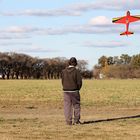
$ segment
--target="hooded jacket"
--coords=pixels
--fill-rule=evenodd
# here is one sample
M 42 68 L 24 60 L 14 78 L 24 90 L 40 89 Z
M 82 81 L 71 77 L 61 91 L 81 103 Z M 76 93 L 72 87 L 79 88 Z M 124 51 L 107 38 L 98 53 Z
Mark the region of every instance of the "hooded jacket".
M 62 82 L 63 90 L 66 91 L 76 91 L 81 89 L 82 83 L 82 78 L 79 70 L 77 70 L 74 66 L 70 66 L 68 67 L 62 71 Z

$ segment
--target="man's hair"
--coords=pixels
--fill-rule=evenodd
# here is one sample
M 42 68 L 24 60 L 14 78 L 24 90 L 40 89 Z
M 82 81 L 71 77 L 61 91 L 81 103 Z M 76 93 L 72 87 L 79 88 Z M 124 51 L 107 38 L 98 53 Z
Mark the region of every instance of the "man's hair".
M 69 65 L 77 66 L 75 65 L 77 65 L 77 61 L 75 57 L 71 57 L 69 61 Z

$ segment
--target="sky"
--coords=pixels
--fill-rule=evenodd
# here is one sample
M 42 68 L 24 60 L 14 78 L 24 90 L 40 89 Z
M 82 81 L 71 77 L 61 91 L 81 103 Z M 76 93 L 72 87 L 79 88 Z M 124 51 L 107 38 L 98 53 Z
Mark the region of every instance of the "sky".
M 108 57 L 111 56 L 119 56 L 122 54 L 127 54 L 131 56 L 140 53 L 140 21 L 130 24 L 129 30 L 134 32 L 134 35 L 128 36 L 119 36 L 120 33 L 125 31 L 125 25 L 121 24 L 116 24 L 112 23 L 112 18 L 117 17 L 125 16 L 128 9 L 132 15 L 140 15 L 140 4 L 139 0 L 73 0 L 0 0 L 0 52 L 11 52 L 22 53 L 27 54 L 33 57 L 46 58 L 65 57 L 68 59 L 73 56 L 80 60 L 86 60 L 88 63 L 88 68 L 91 69 L 94 65 L 98 64 L 98 59 L 104 55 Z

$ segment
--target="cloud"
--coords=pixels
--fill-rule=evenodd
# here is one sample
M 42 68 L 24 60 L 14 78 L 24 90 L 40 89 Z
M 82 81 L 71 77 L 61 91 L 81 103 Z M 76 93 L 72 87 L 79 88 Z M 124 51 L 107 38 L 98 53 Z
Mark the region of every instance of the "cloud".
M 27 46 L 32 45 L 32 43 L 26 42 L 2 42 L 1 41 L 0 46 L 15 46 L 20 45 L 20 46 L 22 45 L 25 46 L 23 45 Z
M 140 4 L 139 0 L 116 0 L 118 1 L 110 0 L 101 0 L 103 1 L 88 2 L 78 3 L 74 3 L 70 5 L 67 5 L 64 7 L 53 9 L 45 10 L 47 9 L 28 9 L 20 11 L 8 11 L 0 13 L 1 16 L 30 16 L 47 17 L 64 16 L 78 16 L 82 15 L 83 12 L 85 12 L 97 10 L 137 10 L 135 9 L 139 10 L 140 8 Z
M 73 11 L 65 9 L 48 10 L 39 9 L 27 9 L 23 11 L 18 11 L 14 12 L 10 11 L 8 12 L 4 12 L 0 14 L 2 16 L 33 16 L 44 17 L 48 17 L 63 16 L 80 16 L 81 14 L 81 13 L 77 11 Z
M 13 51 L 11 52 L 24 53 L 56 53 L 61 52 L 61 50 L 53 49 L 47 49 L 46 47 L 40 46 L 35 45 L 29 42 L 24 43 L 26 42 L 2 42 L 4 43 L 0 43 L 1 50 L 8 52 L 9 52 Z M 4 47 L 7 46 L 12 46 L 12 50 L 10 47 Z M 20 47 L 17 47 L 17 45 L 20 45 Z M 23 45 L 24 47 L 24 48 L 22 47 Z
M 111 25 L 110 28 L 107 24 L 106 27 L 104 23 L 102 26 L 101 24 L 99 28 L 97 25 L 99 24 L 96 24 L 96 26 L 88 24 L 84 24 L 86 25 L 75 25 L 62 27 L 56 28 L 46 28 L 32 27 L 28 28 L 24 27 L 15 27 L 17 28 L 9 27 L 5 29 L 1 30 L 0 29 L 1 34 L 0 37 L 1 41 L 3 39 L 29 39 L 34 36 L 43 36 L 54 35 L 58 35 L 75 34 L 97 34 L 110 33 L 118 31 L 118 28 L 119 30 L 120 26 L 118 26 L 115 27 L 115 25 L 113 29 Z
M 112 25 L 112 24 L 111 21 L 112 23 L 111 19 L 108 18 L 104 16 L 98 16 L 93 18 L 92 18 L 89 23 L 91 25 Z
M 50 49 L 48 49 L 37 46 L 32 45 L 31 47 L 26 48 L 16 49 L 15 52 L 19 52 L 30 53 L 51 53 L 60 52 L 60 50 Z
M 30 39 L 31 38 L 30 35 L 24 34 L 25 33 L 21 34 L 17 33 L 19 34 L 16 33 L 13 33 L 6 31 L 8 32 L 1 32 L 0 36 L 0 40 L 12 40 L 16 39 L 14 40 L 23 39 Z
M 96 42 L 86 41 L 88 42 L 84 42 L 83 45 L 84 47 L 88 47 L 93 48 L 91 47 L 104 48 L 112 48 L 121 47 L 125 47 L 129 45 L 130 45 L 130 43 L 118 41 L 108 41 L 110 42 L 98 41 L 99 42 L 95 41 Z
M 34 35 L 31 35 L 35 33 L 36 35 L 38 31 L 42 29 L 33 27 L 25 26 L 27 27 L 23 26 L 25 27 L 21 26 L 11 26 L 9 27 L 4 28 L 6 29 L 2 28 L 4 29 L 0 29 L 1 34 L 0 35 L 0 40 L 12 40 L 17 39 L 15 40 L 22 39 L 29 39 Z
M 82 12 L 92 10 L 129 10 L 127 9 L 131 10 L 138 9 L 140 8 L 140 5 L 139 0 L 116 0 L 118 1 L 111 0 L 107 1 L 109 0 L 101 0 L 103 1 L 99 1 L 88 3 L 78 3 L 70 6 L 71 9 L 76 11 L 80 11 Z
M 44 36 L 59 35 L 76 34 L 108 34 L 117 33 L 115 34 L 125 31 L 125 25 L 119 24 L 114 24 L 110 22 L 112 22 L 111 19 L 108 18 L 104 16 L 96 16 L 98 17 L 94 17 L 87 22 L 87 24 L 80 25 L 80 24 L 68 26 L 56 27 L 41 27 L 23 26 L 11 26 L 4 29 L 0 29 L 1 35 L 0 33 L 0 38 L 1 40 L 20 39 L 29 39 L 35 36 Z M 140 33 L 140 22 L 135 23 L 137 24 L 130 24 L 130 32 L 131 30 L 137 33 Z
M 35 32 L 39 30 L 40 29 L 33 27 L 35 28 L 28 26 L 11 26 L 5 29 L 6 30 L 2 30 L 0 31 L 11 33 L 22 33 Z

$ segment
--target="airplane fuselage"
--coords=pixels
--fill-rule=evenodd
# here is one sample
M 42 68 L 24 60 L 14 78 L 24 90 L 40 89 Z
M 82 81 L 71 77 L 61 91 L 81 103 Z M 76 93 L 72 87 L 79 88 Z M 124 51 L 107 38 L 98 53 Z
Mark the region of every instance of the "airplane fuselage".
M 129 28 L 129 21 L 130 15 L 130 11 L 127 11 L 126 16 L 126 32 L 128 32 Z

